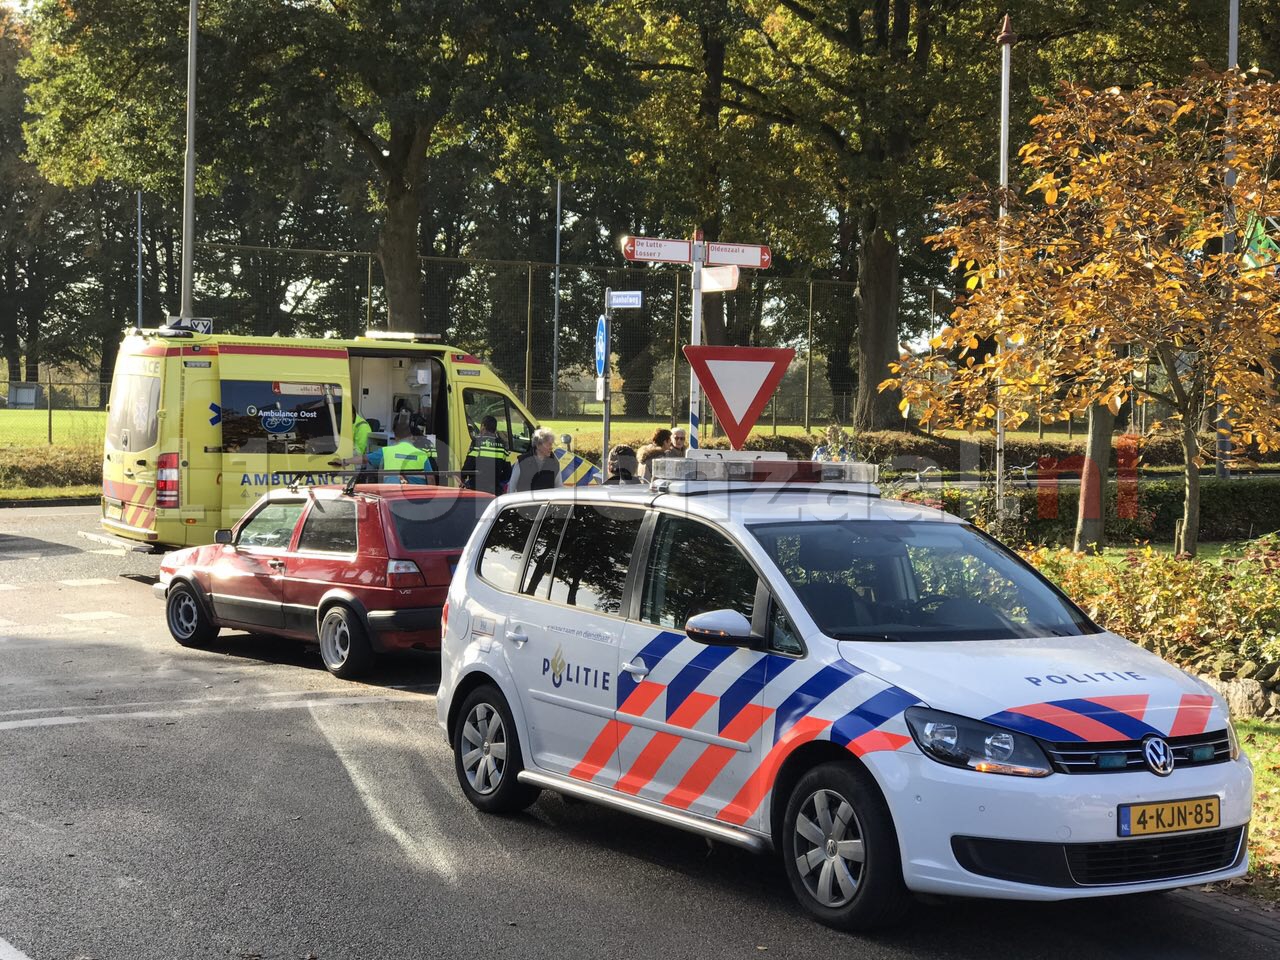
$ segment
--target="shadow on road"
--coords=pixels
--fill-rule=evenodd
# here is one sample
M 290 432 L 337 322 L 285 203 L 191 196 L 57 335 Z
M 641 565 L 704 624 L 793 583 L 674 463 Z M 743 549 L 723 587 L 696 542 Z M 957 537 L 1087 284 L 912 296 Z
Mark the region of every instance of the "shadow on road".
M 79 548 L 65 544 L 29 537 L 0 534 L 0 561 L 19 559 L 43 558 L 78 554 L 82 552 Z
M 200 649 L 203 653 L 276 665 L 290 666 L 321 673 L 327 673 L 316 644 L 274 636 L 224 631 L 213 644 Z M 429 686 L 433 688 L 440 678 L 440 656 L 438 651 L 405 651 L 376 657 L 370 671 L 359 679 L 359 683 L 374 687 Z

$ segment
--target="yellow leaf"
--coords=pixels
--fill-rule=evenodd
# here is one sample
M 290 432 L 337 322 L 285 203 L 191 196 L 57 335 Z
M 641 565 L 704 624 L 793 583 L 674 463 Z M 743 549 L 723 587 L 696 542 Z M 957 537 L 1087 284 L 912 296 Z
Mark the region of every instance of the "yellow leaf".
M 971 275 L 966 282 L 966 289 L 970 290 L 974 290 L 977 286 L 980 280 L 979 274 Z
M 973 336 L 970 336 L 966 343 L 967 349 L 971 350 L 975 350 L 979 347 L 979 342 L 977 338 Z
M 1048 205 L 1055 205 L 1058 194 L 1058 190 L 1054 187 L 1050 187 L 1045 190 L 1044 195 L 1045 200 Z
M 905 398 L 899 403 L 898 408 L 905 418 L 909 414 L 910 406 L 910 400 Z
M 1118 415 L 1120 411 L 1120 401 L 1118 397 L 1113 397 L 1108 400 L 1107 405 L 1112 413 L 1114 415 Z

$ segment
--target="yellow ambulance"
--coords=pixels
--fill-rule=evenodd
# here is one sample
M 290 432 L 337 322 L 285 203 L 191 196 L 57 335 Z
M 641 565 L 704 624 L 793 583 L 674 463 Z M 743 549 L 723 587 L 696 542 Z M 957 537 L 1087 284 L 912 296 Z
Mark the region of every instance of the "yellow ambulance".
M 336 462 L 352 456 L 352 420 L 357 411 L 373 428 L 371 447 L 389 440 L 396 417 L 409 417 L 435 438 L 439 470 L 459 470 L 482 419 L 492 414 L 512 458 L 528 449 L 536 422 L 501 379 L 476 356 L 420 335 L 376 333 L 350 340 L 216 335 L 163 327 L 126 336 L 118 356 L 110 396 L 103 465 L 102 525 L 108 533 L 139 543 L 179 546 L 212 542 L 215 529 L 230 527 L 268 488 L 340 481 L 344 478 Z M 565 483 L 594 482 L 600 474 L 592 465 L 559 451 Z

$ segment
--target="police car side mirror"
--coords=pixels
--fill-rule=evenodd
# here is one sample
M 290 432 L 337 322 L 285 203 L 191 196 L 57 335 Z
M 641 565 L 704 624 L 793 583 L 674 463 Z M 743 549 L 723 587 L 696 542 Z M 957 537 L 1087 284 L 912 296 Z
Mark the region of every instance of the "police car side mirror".
M 233 543 L 233 531 L 229 529 L 216 529 L 214 536 L 214 543 L 222 545 L 228 545 Z
M 709 645 L 724 646 L 750 646 L 756 641 L 753 636 L 750 622 L 739 612 L 727 609 L 720 609 L 697 614 L 689 618 L 685 625 L 685 633 L 692 640 Z

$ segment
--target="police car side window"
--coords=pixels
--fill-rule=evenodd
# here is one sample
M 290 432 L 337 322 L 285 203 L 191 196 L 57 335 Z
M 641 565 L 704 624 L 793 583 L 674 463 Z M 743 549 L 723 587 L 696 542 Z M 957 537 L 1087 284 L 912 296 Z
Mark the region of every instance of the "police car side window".
M 780 653 L 797 655 L 804 653 L 804 647 L 789 619 L 776 600 L 771 600 L 769 613 L 768 640 L 770 649 Z
M 350 500 L 315 500 L 305 522 L 299 539 L 298 550 L 303 551 L 350 554 L 357 552 L 356 504 Z
M 550 583 L 549 599 L 581 608 L 612 614 L 619 614 L 630 561 L 644 514 L 640 509 L 580 504 L 574 507 L 557 552 L 553 576 Z
M 547 510 L 536 534 L 520 592 L 545 598 L 547 593 L 547 584 L 564 529 L 564 525 L 570 511 L 569 505 L 553 504 Z
M 478 573 L 484 580 L 501 590 L 516 592 L 522 573 L 521 566 L 526 544 L 540 508 L 526 505 L 501 511 L 488 535 L 479 560 Z
M 652 624 L 680 629 L 692 614 L 730 608 L 752 619 L 758 576 L 739 549 L 720 532 L 702 523 L 661 513 L 658 518 L 649 555 L 642 597 L 641 619 Z

